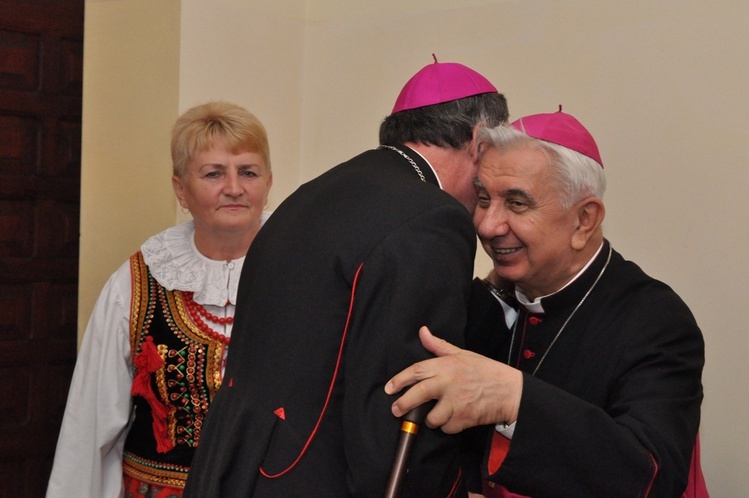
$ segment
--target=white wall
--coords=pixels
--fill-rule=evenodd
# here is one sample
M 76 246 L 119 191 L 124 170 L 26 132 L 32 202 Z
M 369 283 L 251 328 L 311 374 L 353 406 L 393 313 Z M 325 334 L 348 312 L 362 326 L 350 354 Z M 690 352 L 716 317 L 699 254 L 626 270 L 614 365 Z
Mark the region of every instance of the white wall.
M 513 117 L 556 110 L 558 104 L 585 123 L 599 142 L 608 178 L 606 233 L 618 251 L 673 287 L 691 307 L 705 334 L 707 353 L 702 429 L 703 465 L 710 490 L 715 497 L 742 497 L 748 488 L 749 434 L 744 422 L 749 406 L 747 394 L 749 345 L 745 323 L 749 323 L 749 264 L 742 251 L 749 243 L 747 212 L 749 121 L 749 44 L 745 33 L 749 20 L 749 2 L 742 0 L 689 1 L 685 0 L 484 0 L 466 1 L 428 0 L 353 2 L 346 0 L 223 0 L 215 1 L 185 0 L 181 1 L 180 64 L 177 94 L 179 111 L 208 99 L 223 98 L 237 101 L 256 113 L 269 129 L 275 181 L 271 201 L 273 207 L 301 183 L 376 143 L 378 123 L 390 110 L 401 85 L 436 54 L 440 60 L 462 62 L 482 72 L 507 95 Z M 105 168 L 91 161 L 87 149 L 100 147 L 95 136 L 87 135 L 86 118 L 94 110 L 84 85 L 84 205 L 97 173 L 103 180 Z M 96 238 L 96 231 L 82 223 L 82 236 Z M 479 255 L 478 274 L 490 268 L 486 258 Z M 87 36 L 98 19 L 87 14 Z M 160 122 L 166 129 L 177 116 L 174 112 Z M 82 272 L 97 259 L 81 258 Z M 134 0 L 103 2 L 141 5 Z

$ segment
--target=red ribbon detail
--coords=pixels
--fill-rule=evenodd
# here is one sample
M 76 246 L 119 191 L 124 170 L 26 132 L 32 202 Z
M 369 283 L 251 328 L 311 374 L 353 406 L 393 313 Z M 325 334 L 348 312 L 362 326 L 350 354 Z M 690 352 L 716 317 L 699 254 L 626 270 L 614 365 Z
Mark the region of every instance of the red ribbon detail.
M 175 446 L 168 436 L 167 423 L 167 416 L 170 410 L 157 398 L 150 381 L 151 375 L 164 365 L 164 361 L 159 354 L 151 336 L 147 336 L 145 341 L 141 346 L 141 351 L 133 360 L 136 371 L 131 390 L 131 395 L 143 397 L 150 406 L 153 420 L 153 428 L 158 453 L 166 453 Z

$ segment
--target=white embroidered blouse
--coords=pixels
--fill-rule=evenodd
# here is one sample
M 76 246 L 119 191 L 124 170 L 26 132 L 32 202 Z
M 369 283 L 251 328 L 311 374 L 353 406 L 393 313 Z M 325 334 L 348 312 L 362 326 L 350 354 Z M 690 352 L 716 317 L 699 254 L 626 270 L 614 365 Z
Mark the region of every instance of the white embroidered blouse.
M 46 496 L 50 498 L 67 498 L 73 496 L 84 498 L 118 498 L 124 496 L 122 458 L 131 410 L 132 361 L 129 340 L 129 322 L 132 288 L 130 264 L 127 260 L 107 281 L 96 303 L 86 328 L 73 375 Z M 216 316 L 233 316 L 244 257 L 229 262 L 211 260 L 202 255 L 194 245 L 194 223 L 190 221 L 152 236 L 141 247 L 145 262 L 156 281 L 168 290 L 194 291 L 193 299 Z M 227 323 L 219 332 L 230 337 L 232 325 Z M 263 213 L 262 224 L 271 214 Z

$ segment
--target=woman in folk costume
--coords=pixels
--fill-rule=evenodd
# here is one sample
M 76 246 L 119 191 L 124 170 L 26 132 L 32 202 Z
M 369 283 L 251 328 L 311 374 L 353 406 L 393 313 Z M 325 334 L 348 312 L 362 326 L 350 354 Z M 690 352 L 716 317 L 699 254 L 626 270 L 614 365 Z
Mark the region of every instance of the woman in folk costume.
M 238 281 L 247 251 L 268 215 L 263 212 L 272 182 L 267 134 L 257 118 L 236 104 L 212 102 L 189 109 L 176 122 L 172 132 L 173 188 L 182 208 L 188 210 L 194 219 L 153 236 L 109 278 L 96 304 L 86 330 L 73 377 L 48 489 L 47 497 L 83 497 L 100 498 L 130 496 L 167 497 L 180 496 L 210 402 L 221 384 L 224 364 L 232 328 Z

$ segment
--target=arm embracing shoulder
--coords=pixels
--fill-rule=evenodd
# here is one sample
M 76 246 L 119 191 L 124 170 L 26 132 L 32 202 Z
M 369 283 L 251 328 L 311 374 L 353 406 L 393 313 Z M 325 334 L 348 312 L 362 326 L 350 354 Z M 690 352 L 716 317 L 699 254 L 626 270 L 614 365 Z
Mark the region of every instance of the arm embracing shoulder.
M 352 332 L 347 345 L 346 398 L 343 423 L 352 427 L 351 434 L 366 434 L 364 440 L 351 441 L 350 471 L 359 489 L 379 489 L 386 483 L 395 448 L 400 421 L 391 415 L 390 407 L 395 398 L 384 393 L 384 385 L 390 377 L 409 365 L 430 356 L 419 340 L 418 329 L 427 324 L 433 333 L 462 348 L 465 343 L 464 332 L 475 250 L 475 234 L 469 215 L 462 207 L 450 205 L 430 210 L 400 226 L 378 244 L 364 262 L 358 287 L 352 320 Z M 458 440 L 437 430 L 424 429 L 420 432 L 409 475 L 416 486 L 428 486 L 424 489 L 406 488 L 420 496 L 439 496 L 444 486 L 436 476 L 448 481 L 456 477 Z

